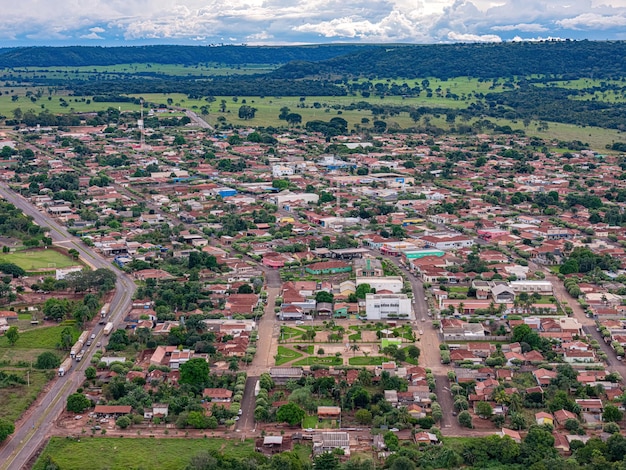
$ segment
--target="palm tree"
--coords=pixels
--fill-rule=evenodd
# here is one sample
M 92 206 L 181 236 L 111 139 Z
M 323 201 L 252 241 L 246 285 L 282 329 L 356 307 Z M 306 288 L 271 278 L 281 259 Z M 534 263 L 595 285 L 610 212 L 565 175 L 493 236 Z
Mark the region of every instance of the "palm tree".
M 350 350 L 352 350 L 354 354 L 353 353 L 353 358 L 355 355 L 357 350 L 358 351 L 360 349 L 359 345 L 355 344 L 353 344 L 350 346 Z

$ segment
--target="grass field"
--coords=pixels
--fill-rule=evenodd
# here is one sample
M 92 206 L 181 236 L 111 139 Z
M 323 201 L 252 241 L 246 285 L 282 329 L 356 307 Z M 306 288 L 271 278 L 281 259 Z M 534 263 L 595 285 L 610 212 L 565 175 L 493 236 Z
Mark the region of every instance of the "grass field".
M 44 470 L 44 458 L 49 454 L 62 470 L 73 470 L 86 469 L 97 470 L 101 469 L 114 470 L 141 469 L 178 470 L 185 468 L 192 456 L 204 451 L 217 451 L 226 454 L 244 458 L 254 456 L 254 442 L 250 438 L 244 441 L 221 439 L 182 439 L 176 438 L 156 439 L 132 438 L 128 439 L 112 438 L 85 438 L 78 441 L 68 438 L 52 437 L 33 469 L 38 470 Z
M 278 346 L 278 352 L 276 358 L 276 366 L 282 365 L 286 363 L 299 358 L 303 355 L 299 352 L 283 346 Z
M 63 268 L 78 265 L 77 261 L 55 250 L 26 250 L 0 254 L 0 263 L 5 262 L 13 263 L 26 270 L 36 270 L 44 268 Z
M 321 365 L 334 366 L 343 365 L 343 358 L 334 356 L 317 357 L 313 356 L 309 356 L 293 363 L 292 365 L 297 366 L 313 365 L 317 364 Z
M 186 95 L 178 93 L 148 93 L 141 96 L 146 102 L 167 105 L 169 100 L 176 106 L 200 112 L 200 107 L 207 106 L 210 114 L 202 117 L 211 124 L 218 125 L 218 118 L 226 118 L 227 122 L 235 126 L 254 127 L 287 127 L 287 122 L 277 119 L 281 108 L 286 107 L 302 116 L 302 127 L 307 121 L 316 120 L 328 121 L 335 116 L 346 120 L 350 130 L 371 128 L 375 119 L 370 110 L 341 110 L 340 107 L 362 102 L 399 106 L 429 106 L 460 109 L 465 108 L 475 101 L 474 93 L 498 92 L 503 90 L 501 84 L 492 89 L 492 82 L 462 77 L 446 81 L 429 79 L 432 91 L 440 89 L 440 96 L 435 91 L 430 98 L 424 93 L 418 97 L 389 96 L 385 97 L 340 96 L 336 97 L 328 96 L 307 97 L 301 102 L 299 97 L 256 96 L 224 97 L 216 96 L 214 102 L 210 103 L 204 99 L 189 99 Z M 12 117 L 12 111 L 18 107 L 23 111 L 32 110 L 39 112 L 45 109 L 53 113 L 84 112 L 104 110 L 110 107 L 118 108 L 122 111 L 139 111 L 139 105 L 132 103 L 115 103 L 89 102 L 89 97 L 62 96 L 54 94 L 48 98 L 47 94 L 34 102 L 24 95 L 26 88 L 18 88 L 0 96 L 0 114 Z M 524 127 L 522 121 L 488 118 L 492 122 L 500 126 L 508 125 L 515 129 L 522 129 L 529 135 L 549 140 L 553 139 L 566 141 L 579 140 L 588 144 L 593 149 L 604 153 L 606 144 L 625 140 L 623 133 L 617 130 L 570 125 L 550 122 L 548 130 L 539 130 L 537 121 L 532 121 L 528 127 Z M 406 111 L 383 119 L 389 128 L 409 128 L 416 125 Z M 258 109 L 253 119 L 246 120 L 238 118 L 238 110 L 243 103 Z M 584 80 L 575 82 L 562 82 L 557 85 L 577 89 L 593 85 L 593 80 Z M 191 74 L 204 72 L 202 66 L 195 67 L 170 66 L 177 73 Z M 434 117 L 430 119 L 431 124 L 444 129 L 451 127 L 444 116 Z M 608 93 L 594 96 L 598 101 L 618 102 L 622 97 Z M 144 63 L 113 67 L 121 72 L 134 70 L 127 67 L 137 67 L 137 72 Z M 444 97 L 447 90 L 465 99 L 455 99 Z M 225 101 L 226 110 L 222 113 L 220 109 L 221 100 Z M 420 84 L 422 80 L 409 80 L 409 85 Z M 12 95 L 18 95 L 17 101 L 13 101 Z M 62 98 L 68 106 L 62 107 Z M 362 122 L 363 118 L 369 119 L 367 123 Z M 472 118 L 468 124 L 477 120 Z M 554 151 L 556 146 L 549 149 Z
M 362 356 L 357 356 L 348 359 L 349 365 L 356 366 L 380 366 L 384 362 L 390 360 L 383 356 L 372 356 L 368 357 Z
M 0 418 L 4 418 L 13 421 L 17 420 L 21 415 L 37 397 L 40 392 L 49 380 L 46 371 L 34 370 L 30 371 L 28 379 L 26 370 L 5 370 L 5 372 L 15 374 L 30 382 L 30 386 L 29 384 L 5 388 L 0 388 L 0 403 L 3 403 L 0 407 Z M 55 375 L 56 371 L 51 371 L 51 375 Z
M 36 328 L 31 330 L 20 332 L 19 337 L 15 345 L 11 347 L 6 337 L 0 337 L 0 352 L 4 349 L 45 349 L 56 350 L 57 345 L 60 341 L 62 331 L 65 327 L 61 325 L 57 326 Z M 74 340 L 75 342 L 80 334 L 77 330 L 73 330 Z

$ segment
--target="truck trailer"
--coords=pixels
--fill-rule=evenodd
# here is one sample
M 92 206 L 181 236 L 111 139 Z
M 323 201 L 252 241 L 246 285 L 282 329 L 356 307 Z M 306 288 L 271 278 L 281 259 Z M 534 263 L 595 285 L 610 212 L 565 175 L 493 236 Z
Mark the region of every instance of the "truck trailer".
M 104 328 L 103 331 L 104 335 L 107 336 L 112 332 L 114 326 L 112 322 L 108 322 Z
M 101 310 L 100 315 L 101 313 L 101 318 L 105 318 L 108 314 L 110 309 L 110 303 L 105 303 Z
M 58 370 L 58 376 L 63 376 L 67 373 L 68 373 L 71 368 L 72 364 L 72 357 L 67 357 L 60 366 Z
M 84 346 L 89 336 L 89 332 L 87 331 L 83 331 L 85 332 L 82 332 L 77 342 L 72 347 L 70 352 L 70 356 L 71 358 L 75 358 Z

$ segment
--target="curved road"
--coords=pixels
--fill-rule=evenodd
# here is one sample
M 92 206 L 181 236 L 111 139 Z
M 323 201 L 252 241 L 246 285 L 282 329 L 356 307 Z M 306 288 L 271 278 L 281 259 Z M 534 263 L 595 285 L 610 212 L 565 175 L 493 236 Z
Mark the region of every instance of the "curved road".
M 65 407 L 67 397 L 76 390 L 84 378 L 84 369 L 89 366 L 91 357 L 96 348 L 95 344 L 102 338 L 103 325 L 96 325 L 91 332 L 97 335 L 91 347 L 86 348 L 86 353 L 82 362 L 74 362 L 72 369 L 65 376 L 54 379 L 48 391 L 33 405 L 34 409 L 29 410 L 30 417 L 22 420 L 15 432 L 0 448 L 0 470 L 21 470 L 45 440 L 51 431 L 53 423 Z M 124 314 L 130 307 L 136 287 L 134 281 L 127 275 L 111 267 L 111 263 L 68 233 L 66 229 L 46 214 L 39 211 L 24 198 L 11 190 L 4 183 L 0 183 L 0 196 L 20 209 L 23 213 L 32 217 L 35 223 L 49 229 L 50 235 L 55 245 L 69 249 L 74 248 L 79 252 L 81 259 L 95 269 L 101 268 L 112 269 L 117 275 L 115 294 L 111 302 L 109 320 L 117 326 Z

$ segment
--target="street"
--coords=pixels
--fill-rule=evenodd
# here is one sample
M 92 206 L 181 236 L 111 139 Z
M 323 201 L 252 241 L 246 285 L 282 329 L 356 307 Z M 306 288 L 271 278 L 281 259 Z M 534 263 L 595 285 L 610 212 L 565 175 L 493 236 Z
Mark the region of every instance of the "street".
M 255 398 L 254 391 L 256 382 L 261 374 L 268 371 L 274 364 L 274 357 L 277 352 L 278 327 L 279 325 L 274 310 L 276 297 L 279 295 L 281 286 L 280 274 L 278 270 L 266 270 L 267 293 L 268 293 L 264 316 L 259 321 L 258 330 L 257 351 L 252 362 L 246 369 L 248 376 L 243 399 L 241 403 L 242 415 L 236 426 L 238 431 L 252 431 L 255 427 L 254 413 L 255 405 Z
M 27 412 L 28 419 L 22 419 L 16 427 L 15 433 L 7 439 L 0 449 L 0 470 L 19 470 L 25 465 L 49 435 L 55 421 L 65 407 L 67 397 L 75 391 L 84 378 L 84 369 L 89 366 L 91 357 L 96 349 L 95 345 L 103 336 L 102 330 L 105 326 L 96 324 L 92 331 L 96 336 L 92 346 L 87 348 L 84 359 L 80 362 L 75 362 L 69 373 L 63 377 L 58 377 L 53 380 L 51 386 Z M 68 233 L 66 229 L 44 213 L 40 212 L 24 198 L 10 190 L 5 183 L 0 183 L 0 196 L 17 207 L 25 214 L 31 216 L 38 225 L 49 228 L 50 235 L 55 245 L 68 249 L 73 248 L 79 252 L 81 258 L 94 269 L 103 268 L 114 271 L 117 275 L 114 297 L 111 301 L 111 307 L 109 319 L 116 327 L 130 307 L 136 287 L 134 281 L 127 275 L 112 267 L 111 263 Z

